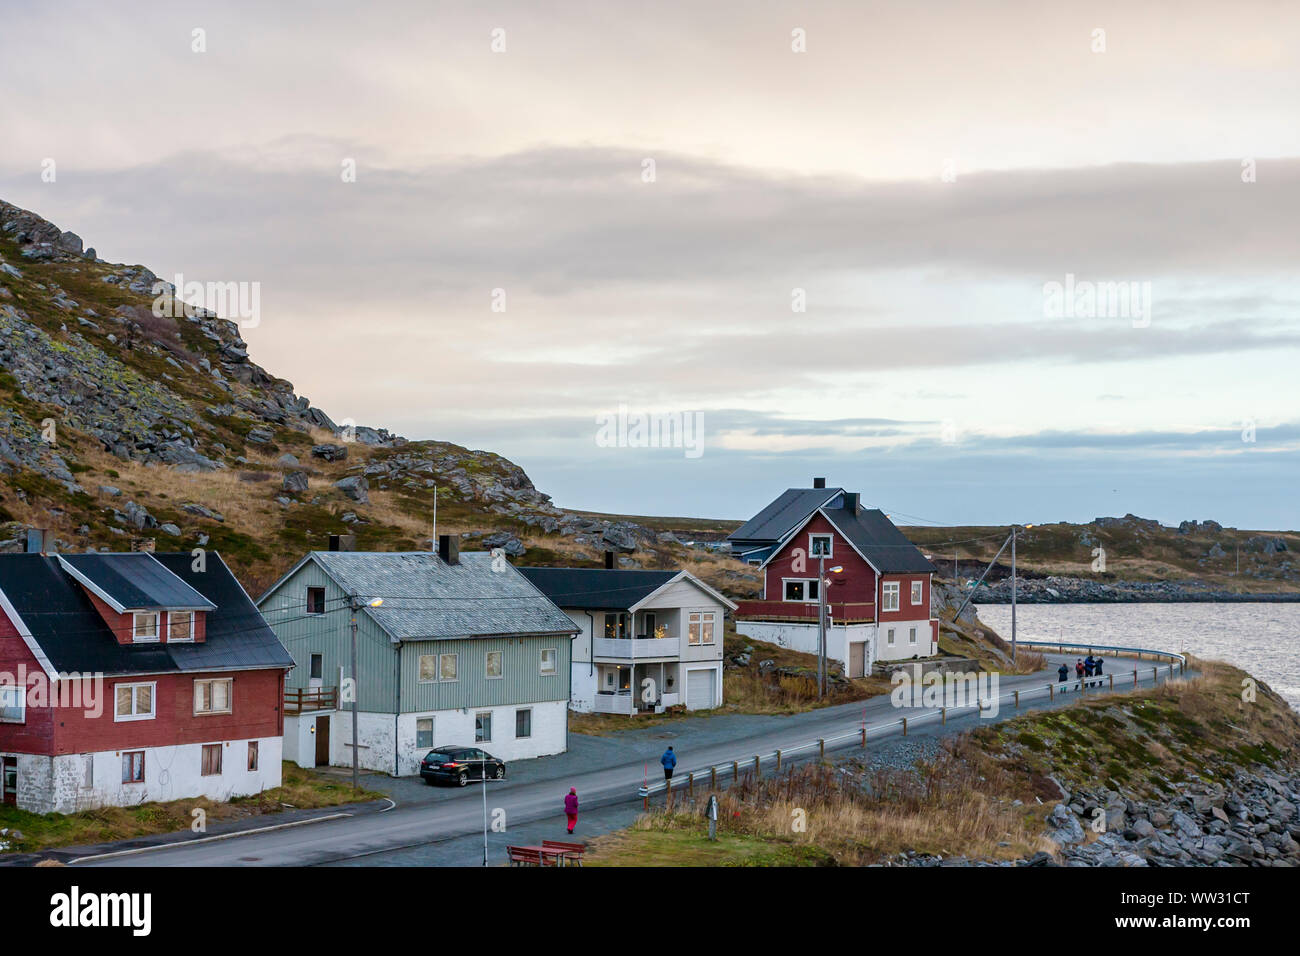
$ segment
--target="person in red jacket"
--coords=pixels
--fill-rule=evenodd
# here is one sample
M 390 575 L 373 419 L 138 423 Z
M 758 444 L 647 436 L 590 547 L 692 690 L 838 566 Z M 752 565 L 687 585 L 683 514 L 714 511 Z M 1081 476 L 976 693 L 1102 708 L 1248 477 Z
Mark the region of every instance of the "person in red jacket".
M 578 812 L 578 798 L 576 792 L 576 788 L 571 788 L 569 793 L 564 797 L 564 808 L 567 820 L 568 828 L 568 833 L 572 834 L 576 825 Z

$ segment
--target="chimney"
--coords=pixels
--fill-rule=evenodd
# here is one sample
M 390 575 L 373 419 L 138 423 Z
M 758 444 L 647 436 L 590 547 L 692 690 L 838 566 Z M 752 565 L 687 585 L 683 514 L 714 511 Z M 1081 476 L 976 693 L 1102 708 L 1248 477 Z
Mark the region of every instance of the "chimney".
M 860 493 L 844 493 L 844 509 L 849 511 L 854 516 L 858 515 L 860 511 Z
M 616 559 L 615 552 L 608 550 L 604 551 L 604 568 L 608 570 L 616 569 Z
M 328 550 L 331 552 L 347 552 L 354 551 L 356 546 L 356 536 L 353 534 L 329 534 Z
M 813 481 L 813 489 L 826 489 L 826 479 L 823 477 L 815 477 Z
M 42 554 L 46 553 L 47 529 L 32 528 L 28 528 L 26 532 L 24 551 L 27 553 L 38 553 Z M 51 538 L 50 543 L 53 543 Z
M 438 535 L 438 554 L 442 561 L 451 566 L 459 565 L 459 536 L 453 535 Z

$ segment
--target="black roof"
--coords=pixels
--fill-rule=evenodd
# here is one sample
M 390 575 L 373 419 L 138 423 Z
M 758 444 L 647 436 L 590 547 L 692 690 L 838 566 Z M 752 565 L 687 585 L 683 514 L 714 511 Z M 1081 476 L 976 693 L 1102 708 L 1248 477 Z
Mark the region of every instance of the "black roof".
M 931 573 L 936 569 L 931 561 L 878 509 L 859 508 L 856 513 L 850 508 L 826 508 L 821 511 L 859 553 L 882 573 Z
M 80 584 L 60 563 L 58 556 L 29 553 L 0 555 L 0 590 L 55 671 L 66 673 L 141 674 L 292 667 L 294 662 L 217 553 L 206 552 L 204 571 L 193 571 L 191 553 L 154 555 L 156 561 L 216 607 L 207 613 L 204 643 L 121 645 Z M 135 555 L 97 555 L 109 562 Z
M 784 538 L 786 534 L 798 526 L 819 507 L 844 492 L 841 488 L 825 489 L 790 488 L 784 492 L 747 522 L 727 537 L 729 541 L 756 545 L 773 544 Z
M 71 567 L 75 576 L 118 610 L 139 609 L 163 609 L 190 610 L 211 609 L 213 604 L 149 553 L 135 552 L 113 554 L 95 553 L 60 555 L 62 562 Z
M 633 606 L 676 577 L 681 572 L 643 570 L 523 567 L 517 569 L 558 607 L 618 610 Z

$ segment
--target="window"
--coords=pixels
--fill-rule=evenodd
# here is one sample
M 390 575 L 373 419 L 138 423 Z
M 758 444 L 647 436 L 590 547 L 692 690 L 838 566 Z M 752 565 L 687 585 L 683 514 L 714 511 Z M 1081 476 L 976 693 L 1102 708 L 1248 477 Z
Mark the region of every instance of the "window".
M 133 617 L 133 641 L 141 643 L 155 642 L 159 641 L 159 614 L 155 612 L 134 612 Z
M 433 747 L 434 731 L 434 717 L 428 717 L 426 718 L 417 718 L 416 723 L 416 747 L 422 749 Z
M 485 677 L 489 679 L 497 679 L 503 676 L 502 651 L 488 651 L 485 656 Z
M 143 783 L 145 775 L 145 755 L 143 751 L 123 752 L 122 757 L 122 783 Z
M 195 629 L 196 617 L 193 611 L 170 611 L 168 615 L 167 640 L 171 642 L 191 642 L 195 640 Z
M 253 772 L 258 771 L 258 760 L 259 754 L 257 741 L 251 741 L 248 743 L 247 766 L 248 771 Z
M 887 644 L 892 647 L 895 643 L 895 631 L 892 627 L 887 630 Z
M 912 626 L 909 630 L 909 644 L 915 645 L 917 642 L 917 628 Z
M 809 547 L 808 552 L 810 557 L 833 557 L 833 539 L 832 535 L 826 534 L 809 534 Z
M 516 710 L 516 721 L 515 734 L 516 738 L 527 738 L 531 737 L 531 708 Z
M 688 617 L 688 643 L 692 645 L 709 644 L 714 643 L 714 623 L 715 615 L 711 612 L 691 612 Z
M 230 713 L 232 709 L 231 696 L 232 679 L 218 679 L 216 680 L 195 680 L 194 685 L 194 711 L 195 715 Z
M 154 718 L 154 683 L 142 683 L 138 684 L 115 684 L 115 721 L 150 719 Z
M 761 559 L 750 558 L 752 559 L 748 559 L 748 564 L 751 566 L 759 567 L 763 564 Z
M 900 585 L 897 581 L 883 584 L 882 593 L 882 611 L 899 611 Z
M 656 614 L 647 612 L 643 616 L 643 621 L 642 632 L 644 637 L 651 638 L 656 637 L 657 621 Z
M 491 742 L 492 738 L 492 714 L 488 712 L 486 713 L 477 713 L 475 719 L 475 742 Z
M 311 679 L 322 679 L 323 675 L 323 655 L 318 653 L 314 653 L 310 655 L 309 675 Z
M 553 648 L 547 648 L 540 651 L 540 673 L 543 675 L 555 675 L 557 672 L 557 649 Z
M 785 591 L 785 600 L 793 602 L 815 602 L 819 601 L 818 579 L 786 579 L 784 583 Z
M 923 582 L 914 580 L 911 584 L 911 605 L 920 605 L 923 600 Z
M 325 611 L 325 587 L 312 587 L 307 587 L 306 614 L 323 614 Z
M 14 684 L 0 685 L 0 722 L 13 723 L 25 723 L 25 707 L 26 699 L 25 688 Z
M 222 762 L 222 745 L 218 744 L 202 745 L 201 764 L 201 776 L 220 775 Z
M 419 674 L 418 678 L 419 682 L 452 681 L 457 681 L 458 666 L 457 655 L 453 653 L 436 655 L 420 655 L 419 660 Z
M 624 613 L 606 613 L 605 618 L 605 638 L 628 638 L 628 615 Z

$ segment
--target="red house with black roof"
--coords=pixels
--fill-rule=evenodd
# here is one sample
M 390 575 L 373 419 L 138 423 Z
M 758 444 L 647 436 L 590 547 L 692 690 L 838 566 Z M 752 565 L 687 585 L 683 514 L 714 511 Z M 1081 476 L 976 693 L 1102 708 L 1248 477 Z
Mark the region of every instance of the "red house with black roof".
M 760 601 L 741 601 L 735 613 L 738 634 L 815 654 L 819 643 L 818 613 L 824 596 L 827 612 L 826 644 L 828 658 L 842 662 L 849 677 L 863 677 L 877 660 L 901 660 L 928 657 L 937 653 L 938 623 L 929 610 L 932 564 L 880 510 L 863 506 L 860 494 L 826 486 L 819 477 L 812 488 L 789 489 L 728 537 L 733 553 L 762 571 L 764 585 Z
M 135 553 L 0 554 L 0 765 L 3 769 L 3 802 L 36 812 L 66 812 L 106 805 L 126 805 L 199 796 L 220 800 L 281 785 L 283 678 L 294 662 L 216 552 L 167 554 Z

